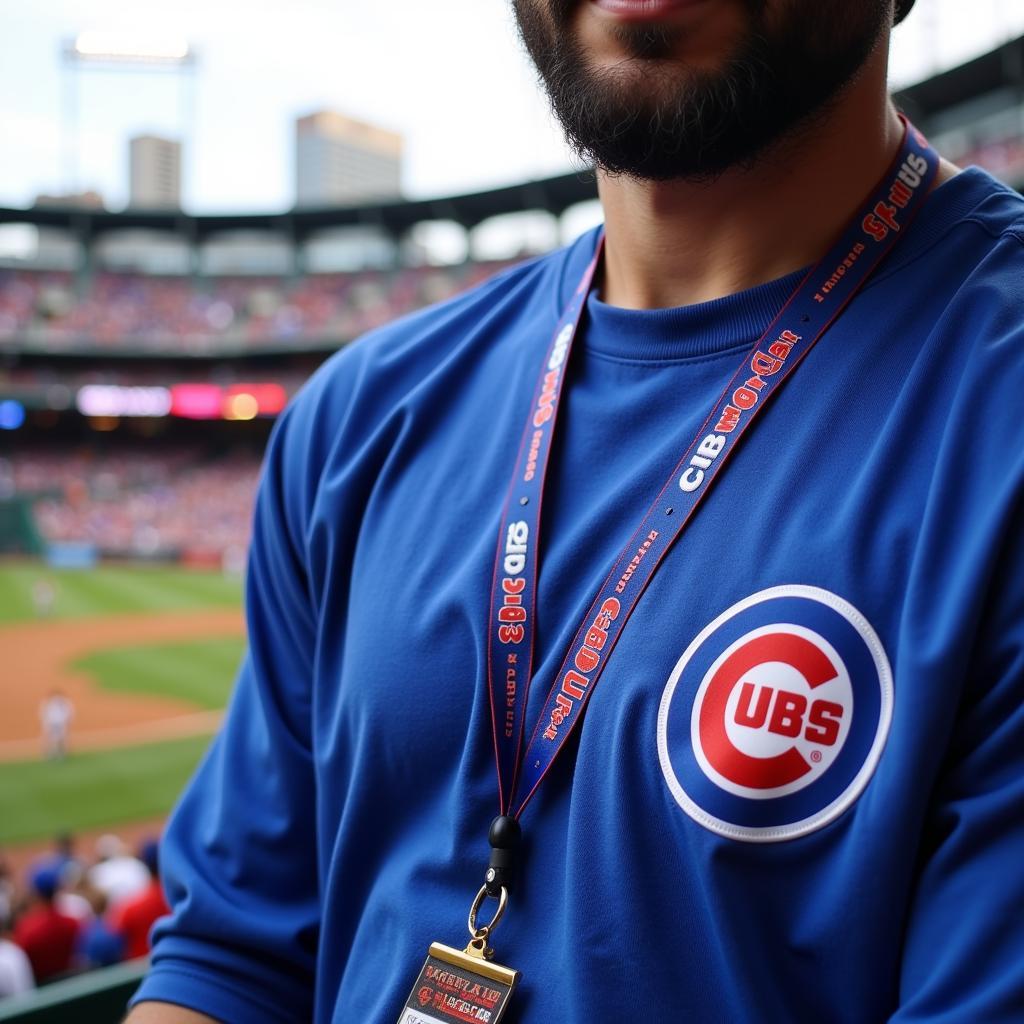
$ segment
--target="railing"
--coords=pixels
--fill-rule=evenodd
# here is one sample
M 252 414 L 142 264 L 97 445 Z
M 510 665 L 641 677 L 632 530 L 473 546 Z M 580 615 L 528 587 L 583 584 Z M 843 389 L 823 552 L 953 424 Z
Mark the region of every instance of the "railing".
M 0 1000 L 0 1023 L 5 1024 L 118 1024 L 123 1020 L 128 1002 L 148 969 L 148 959 L 143 958 L 55 982 L 26 995 Z

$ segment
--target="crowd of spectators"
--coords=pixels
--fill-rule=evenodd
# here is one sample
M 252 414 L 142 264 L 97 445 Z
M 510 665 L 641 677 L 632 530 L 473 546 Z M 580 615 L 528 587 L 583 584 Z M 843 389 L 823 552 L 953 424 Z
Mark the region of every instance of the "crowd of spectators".
M 53 850 L 30 864 L 23 879 L 16 879 L 0 854 L 0 998 L 22 994 L 38 986 L 79 972 L 148 955 L 152 925 L 168 912 L 159 877 L 158 845 L 155 839 L 144 840 L 133 854 L 117 836 L 110 834 L 98 838 L 91 859 L 78 856 L 72 836 L 58 836 Z
M 58 349 L 92 348 L 209 351 L 231 344 L 252 348 L 270 348 L 321 341 L 338 344 L 405 313 L 456 294 L 501 269 L 504 263 L 475 263 L 452 267 L 424 267 L 308 275 L 292 279 L 281 277 L 175 277 L 104 271 L 96 272 L 85 294 L 79 294 L 73 274 L 0 268 L 0 345 L 29 337 L 41 346 Z
M 86 448 L 75 451 L 44 451 L 15 453 L 0 468 L 6 493 L 29 497 L 36 529 L 46 543 L 79 543 L 93 545 L 99 554 L 126 557 L 169 557 L 223 563 L 235 561 L 248 545 L 251 516 L 260 463 L 259 453 L 246 447 L 215 456 L 186 447 L 149 450 L 142 444 L 105 455 Z
M 976 165 L 984 167 L 996 176 L 1006 180 L 1019 180 L 1024 170 L 1024 138 L 1017 136 L 1010 136 L 981 142 L 962 152 L 952 154 L 956 162 L 962 166 Z

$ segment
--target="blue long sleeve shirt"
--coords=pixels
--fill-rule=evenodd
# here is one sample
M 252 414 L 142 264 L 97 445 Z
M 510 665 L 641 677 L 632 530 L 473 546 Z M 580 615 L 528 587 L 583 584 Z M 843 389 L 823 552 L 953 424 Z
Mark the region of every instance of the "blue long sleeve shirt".
M 523 868 L 495 941 L 499 960 L 524 972 L 507 1024 L 622 1022 L 1008 1023 L 1024 1017 L 1024 200 L 973 168 L 936 189 L 908 234 L 763 412 L 646 591 L 609 661 L 575 738 L 525 813 Z M 329 359 L 275 426 L 259 493 L 247 581 L 248 649 L 224 727 L 178 806 L 165 838 L 162 863 L 173 915 L 157 929 L 152 969 L 137 998 L 175 1001 L 231 1023 L 393 1024 L 432 940 L 463 946 L 466 913 L 488 859 L 487 826 L 499 810 L 485 672 L 488 607 L 498 522 L 539 363 L 559 315 L 593 250 L 594 235 L 362 339 Z M 796 276 L 681 310 L 623 311 L 590 296 L 583 334 L 572 356 L 544 498 L 534 679 L 526 711 L 529 730 L 598 585 L 739 361 L 795 286 Z M 761 655 L 763 636 L 782 636 L 780 654 Z

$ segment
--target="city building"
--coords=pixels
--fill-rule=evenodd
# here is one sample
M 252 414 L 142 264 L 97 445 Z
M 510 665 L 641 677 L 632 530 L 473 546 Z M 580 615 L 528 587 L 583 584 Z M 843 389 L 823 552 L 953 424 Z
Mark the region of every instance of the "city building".
M 58 207 L 62 208 L 75 207 L 97 210 L 105 210 L 105 203 L 101 194 L 95 190 L 66 193 L 38 193 L 33 204 L 38 207 Z
M 181 208 L 181 141 L 150 135 L 134 136 L 130 141 L 130 189 L 129 206 L 148 209 L 167 208 Z
M 297 206 L 319 206 L 352 204 L 371 199 L 400 198 L 401 180 L 402 137 L 398 134 L 357 120 L 333 111 L 319 111 L 297 119 L 295 154 Z

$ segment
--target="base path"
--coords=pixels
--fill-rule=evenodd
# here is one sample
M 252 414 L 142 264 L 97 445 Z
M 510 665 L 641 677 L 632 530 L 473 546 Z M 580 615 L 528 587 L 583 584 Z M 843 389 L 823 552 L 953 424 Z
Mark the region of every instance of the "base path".
M 134 614 L 93 618 L 32 622 L 0 627 L 0 670 L 3 680 L 3 712 L 0 716 L 0 761 L 38 756 L 41 750 L 39 711 L 41 702 L 50 689 L 61 688 L 73 702 L 75 713 L 70 732 L 70 749 L 109 747 L 213 731 L 221 712 L 199 712 L 189 702 L 153 695 L 107 691 L 100 688 L 86 672 L 71 667 L 75 659 L 111 648 L 180 642 L 233 635 L 244 636 L 244 619 L 241 609 L 209 610 Z

